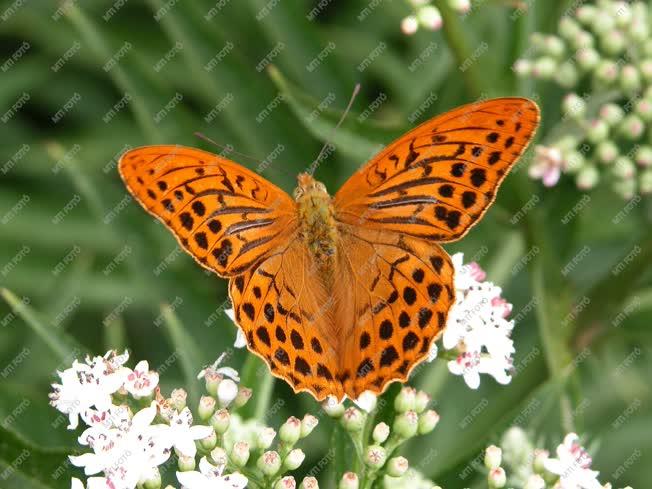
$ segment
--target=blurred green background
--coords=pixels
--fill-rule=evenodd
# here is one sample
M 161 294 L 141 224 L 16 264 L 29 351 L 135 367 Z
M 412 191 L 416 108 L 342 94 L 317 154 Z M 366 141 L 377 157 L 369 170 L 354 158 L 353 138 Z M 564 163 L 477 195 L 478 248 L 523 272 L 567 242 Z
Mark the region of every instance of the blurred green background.
M 69 467 L 56 470 L 65 454 L 76 449 L 76 439 L 46 400 L 53 374 L 87 352 L 101 354 L 111 347 L 128 347 L 134 360 L 147 359 L 153 369 L 164 365 L 163 392 L 186 383 L 193 369 L 210 362 L 234 343 L 235 327 L 224 314 L 227 281 L 208 275 L 177 247 L 174 238 L 128 197 L 116 171 L 116 159 L 127 148 L 156 143 L 183 144 L 220 152 L 193 135 L 196 130 L 255 159 L 230 156 L 291 192 L 295 175 L 312 164 L 358 81 L 363 86 L 351 113 L 332 139 L 335 149 L 315 172 L 333 194 L 352 172 L 392 138 L 429 117 L 481 97 L 521 95 L 536 99 L 544 115 L 540 139 L 559 122 L 560 90 L 517 79 L 510 68 L 534 30 L 550 33 L 571 1 L 528 1 L 526 10 L 515 9 L 515 2 L 479 1 L 467 16 L 454 15 L 441 1 L 445 29 L 406 37 L 398 26 L 410 9 L 401 1 L 270 2 L 266 0 L 175 2 L 39 2 L 3 1 L 0 5 L 0 278 L 4 299 L 0 306 L 0 470 L 11 464 L 26 446 L 32 455 L 0 481 L 0 487 L 69 487 Z M 652 240 L 650 204 L 644 200 L 629 206 L 606 189 L 584 196 L 569 182 L 547 190 L 526 177 L 531 150 L 505 183 L 492 210 L 464 240 L 446 248 L 477 260 L 514 306 L 516 355 L 514 380 L 506 387 L 485 378 L 480 389 L 473 392 L 440 361 L 421 369 L 410 383 L 431 393 L 442 420 L 434 433 L 407 446 L 405 453 L 412 465 L 446 488 L 473 487 L 485 479 L 477 455 L 512 423 L 520 424 L 551 450 L 572 429 L 588 439 L 601 480 L 647 488 L 652 475 L 644 460 L 652 450 L 651 372 Z M 283 382 L 274 382 L 268 424 L 319 409 L 307 393 L 295 396 Z M 308 469 L 328 451 L 330 421 L 326 417 L 306 447 Z M 247 362 L 253 389 L 271 386 L 260 363 Z M 229 363 L 241 370 L 249 354 L 238 350 Z M 319 475 L 327 488 L 332 473 Z

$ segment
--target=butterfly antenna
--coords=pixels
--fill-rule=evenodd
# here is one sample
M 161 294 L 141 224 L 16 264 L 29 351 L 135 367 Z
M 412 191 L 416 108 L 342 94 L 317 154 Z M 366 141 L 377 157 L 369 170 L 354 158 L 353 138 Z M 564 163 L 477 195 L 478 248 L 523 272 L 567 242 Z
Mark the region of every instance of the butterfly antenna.
M 225 150 L 226 154 L 232 153 L 252 160 L 259 164 L 262 162 L 259 158 L 243 153 L 237 151 L 233 149 L 232 145 L 223 145 L 216 142 L 202 133 L 198 132 L 195 132 L 194 135 L 205 141 Z
M 315 160 L 315 164 L 313 164 L 308 172 L 312 175 L 316 169 L 316 167 L 319 163 L 326 149 L 330 146 L 336 131 L 341 125 L 345 119 L 349 112 L 352 106 L 354 101 L 360 90 L 360 83 L 357 83 L 355 86 L 352 94 L 348 104 L 336 126 L 332 129 L 330 134 L 319 153 Z

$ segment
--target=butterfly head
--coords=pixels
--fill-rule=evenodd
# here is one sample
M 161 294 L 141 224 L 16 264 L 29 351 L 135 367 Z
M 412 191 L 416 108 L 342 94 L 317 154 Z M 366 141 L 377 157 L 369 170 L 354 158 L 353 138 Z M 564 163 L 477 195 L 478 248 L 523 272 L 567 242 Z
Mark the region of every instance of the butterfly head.
M 298 186 L 294 191 L 293 195 L 296 201 L 299 201 L 306 197 L 326 198 L 330 200 L 326 187 L 323 183 L 316 180 L 309 173 L 302 173 L 297 176 Z

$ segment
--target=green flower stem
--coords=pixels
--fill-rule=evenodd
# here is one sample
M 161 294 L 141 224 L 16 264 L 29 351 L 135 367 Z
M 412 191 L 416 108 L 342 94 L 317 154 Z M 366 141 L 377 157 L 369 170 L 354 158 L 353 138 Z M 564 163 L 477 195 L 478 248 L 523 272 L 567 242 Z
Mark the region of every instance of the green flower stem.
M 470 48 L 461 22 L 459 17 L 445 0 L 435 0 L 435 4 L 441 13 L 443 24 L 443 32 L 457 62 L 458 67 L 472 60 L 472 52 Z M 485 84 L 483 79 L 478 72 L 478 67 L 477 62 L 471 62 L 470 66 L 461 73 L 467 88 L 468 93 L 472 98 L 476 99 L 480 98 L 482 94 L 489 91 Z

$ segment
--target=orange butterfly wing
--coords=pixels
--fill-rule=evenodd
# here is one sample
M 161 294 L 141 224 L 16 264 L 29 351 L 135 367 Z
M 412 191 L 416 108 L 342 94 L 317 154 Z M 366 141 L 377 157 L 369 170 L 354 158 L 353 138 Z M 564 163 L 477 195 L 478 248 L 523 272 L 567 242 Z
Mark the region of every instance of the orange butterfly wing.
M 494 199 L 499 185 L 526 148 L 538 126 L 539 110 L 534 102 L 521 98 L 499 98 L 463 106 L 425 122 L 389 145 L 343 185 L 334 197 L 339 219 L 347 224 L 401 233 L 436 242 L 449 242 L 461 238 L 482 216 Z
M 454 270 L 448 254 L 436 243 L 453 241 L 463 236 L 482 216 L 494 199 L 498 187 L 529 143 L 538 125 L 539 113 L 536 104 L 526 99 L 504 98 L 464 106 L 426 122 L 392 143 L 346 182 L 333 198 L 341 243 L 342 262 L 338 268 L 339 314 L 337 321 L 350 325 L 342 356 L 345 393 L 354 399 L 366 390 L 381 394 L 392 380 L 406 380 L 411 370 L 427 356 L 433 343 L 444 328 L 449 309 L 454 302 Z
M 294 201 L 283 191 L 251 171 L 225 158 L 201 150 L 179 146 L 163 145 L 137 148 L 124 153 L 119 162 L 119 171 L 128 189 L 145 209 L 164 223 L 173 233 L 182 247 L 204 267 L 228 277 L 241 273 L 284 244 L 289 233 L 296 228 L 296 206 Z

